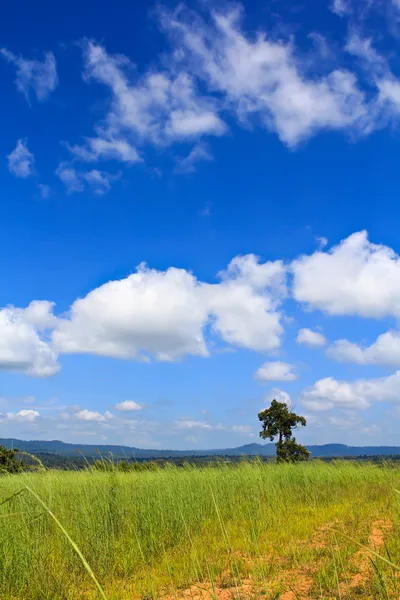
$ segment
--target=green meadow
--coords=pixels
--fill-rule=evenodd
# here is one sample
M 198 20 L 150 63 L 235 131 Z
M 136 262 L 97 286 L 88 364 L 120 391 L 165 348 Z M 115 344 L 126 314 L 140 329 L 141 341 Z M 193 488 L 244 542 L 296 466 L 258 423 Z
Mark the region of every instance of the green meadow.
M 10 600 L 63 600 L 69 599 L 148 600 L 158 598 L 258 598 L 291 600 L 363 598 L 391 600 L 400 596 L 400 571 L 399 508 L 400 470 L 394 466 L 344 462 L 325 463 L 316 461 L 293 465 L 251 461 L 233 465 L 220 464 L 204 468 L 167 466 L 155 471 L 121 473 L 116 470 L 71 472 L 52 471 L 24 473 L 0 478 L 0 598 Z

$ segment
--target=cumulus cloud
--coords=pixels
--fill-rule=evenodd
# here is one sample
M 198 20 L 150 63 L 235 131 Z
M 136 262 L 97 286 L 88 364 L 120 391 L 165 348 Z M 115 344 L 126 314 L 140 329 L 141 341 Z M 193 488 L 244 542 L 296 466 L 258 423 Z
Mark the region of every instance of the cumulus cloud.
M 391 366 L 400 366 L 400 332 L 392 330 L 380 335 L 372 345 L 364 347 L 344 339 L 337 341 L 326 350 L 329 357 L 335 360 L 343 362 L 349 362 L 359 364 L 373 364 Z
M 27 139 L 19 139 L 15 148 L 7 157 L 8 161 L 8 166 L 10 173 L 20 178 L 26 178 L 32 175 L 34 170 L 34 155 L 29 150 L 27 146 Z
M 120 411 L 139 411 L 143 409 L 143 406 L 142 406 L 134 401 L 125 401 L 118 403 L 117 403 L 114 408 Z
M 307 328 L 301 328 L 298 332 L 296 339 L 297 344 L 302 344 L 311 347 L 319 347 L 324 346 L 327 342 L 326 338 L 320 333 Z
M 24 420 L 24 421 L 33 422 L 41 415 L 38 411 L 31 409 L 23 409 L 16 413 L 15 417 Z
M 46 311 L 42 307 L 42 316 L 39 315 L 40 311 L 37 304 L 33 303 L 25 309 L 18 309 L 14 307 L 8 307 L 0 310 L 0 370 L 13 370 L 39 377 L 47 377 L 58 372 L 57 356 L 44 335 L 42 335 L 44 314 Z M 47 307 L 52 304 L 46 303 Z
M 72 304 L 69 317 L 61 319 L 53 333 L 54 346 L 62 353 L 90 353 L 125 359 L 148 360 L 149 355 L 163 361 L 176 360 L 186 355 L 208 356 L 209 352 L 203 331 L 208 324 L 215 334 L 229 344 L 256 350 L 269 350 L 279 346 L 282 329 L 280 322 L 281 316 L 277 308 L 285 290 L 285 269 L 281 262 L 260 263 L 254 255 L 234 258 L 225 272 L 220 273 L 221 283 L 211 284 L 198 281 L 193 274 L 183 269 L 171 268 L 163 272 L 140 265 L 136 272 L 122 280 L 108 282 Z
M 177 361 L 188 355 L 208 357 L 212 348 L 221 351 L 242 348 L 263 352 L 279 348 L 283 331 L 281 305 L 288 295 L 286 279 L 288 269 L 282 261 L 262 262 L 252 254 L 234 258 L 225 270 L 220 272 L 216 283 L 201 282 L 190 271 L 172 267 L 162 272 L 142 264 L 128 277 L 103 284 L 72 303 L 69 311 L 59 317 L 54 316 L 54 304 L 47 301 L 35 301 L 25 308 L 8 307 L 0 310 L 0 332 L 4 331 L 0 341 L 0 368 L 17 370 L 39 376 L 50 375 L 58 371 L 57 355 L 64 353 L 87 353 L 129 360 Z M 389 247 L 370 243 L 365 231 L 350 236 L 329 250 L 321 250 L 295 260 L 290 266 L 293 276 L 292 296 L 312 308 L 317 308 L 329 314 L 354 314 L 366 317 L 398 316 L 400 311 L 400 273 L 399 258 Z M 383 334 L 371 345 L 366 347 L 340 339 L 326 350 L 330 358 L 362 364 L 400 365 L 400 332 L 390 331 Z M 292 365 L 279 361 L 268 361 L 257 371 L 256 378 L 267 381 L 289 381 L 297 378 Z M 304 328 L 298 331 L 296 342 L 317 347 L 328 343 L 319 332 Z
M 48 301 L 34 301 L 24 308 L 10 306 L 0 310 L 0 369 L 15 370 L 37 376 L 50 376 L 58 371 L 57 355 L 61 353 L 88 353 L 123 359 L 173 361 L 189 355 L 208 357 L 210 337 L 234 346 L 262 351 L 271 350 L 279 346 L 282 332 L 280 303 L 286 295 L 285 268 L 281 261 L 261 263 L 253 254 L 234 258 L 225 270 L 219 274 L 220 282 L 212 284 L 200 281 L 191 273 L 183 269 L 171 268 L 161 272 L 141 264 L 136 272 L 123 279 L 106 283 L 74 302 L 68 312 L 58 317 L 54 315 L 54 304 Z M 133 410 L 137 407 L 132 400 L 117 405 L 118 410 Z
M 164 273 L 149 269 L 143 265 L 137 272 L 122 280 L 109 282 L 91 292 L 85 297 L 75 301 L 71 308 L 69 319 L 62 320 L 53 335 L 54 344 L 63 352 L 87 352 L 128 359 L 144 359 L 143 351 L 153 354 L 160 359 L 177 358 L 187 353 L 204 356 L 208 354 L 202 332 L 202 326 L 207 318 L 207 313 L 198 295 L 198 284 L 194 277 L 186 271 L 172 268 Z
M 330 315 L 358 315 L 364 317 L 381 318 L 387 316 L 400 317 L 400 258 L 391 248 L 384 245 L 374 244 L 369 241 L 366 230 L 352 234 L 328 251 L 318 251 L 311 255 L 301 257 L 292 263 L 293 280 L 293 295 L 296 300 L 305 304 L 311 308 L 318 309 Z
M 278 388 L 271 388 L 265 399 L 265 406 L 268 407 L 274 399 L 278 401 L 279 402 L 287 404 L 289 406 L 291 406 L 291 398 L 289 394 L 285 391 Z
M 257 371 L 255 375 L 258 380 L 263 381 L 292 381 L 298 379 L 297 375 L 293 371 L 294 366 L 285 362 L 277 361 L 272 361 L 264 363 Z
M 112 414 L 108 412 L 104 414 L 95 411 L 91 411 L 87 409 L 83 409 L 75 413 L 76 418 L 80 420 L 93 422 L 104 422 L 112 418 Z
M 53 328 L 57 323 L 57 318 L 53 312 L 55 305 L 53 302 L 45 301 L 33 301 L 24 309 L 11 307 L 15 314 L 23 319 L 27 323 L 31 325 L 36 329 L 40 331 Z
M 368 408 L 372 403 L 385 401 L 394 402 L 398 402 L 400 397 L 400 371 L 396 371 L 396 373 L 390 376 L 373 379 L 360 379 L 352 382 L 344 381 L 339 381 L 331 377 L 324 378 L 319 380 L 310 387 L 304 390 L 300 396 L 300 400 L 305 407 L 313 411 L 324 411 L 336 408 L 356 410 Z
M 25 423 L 34 423 L 41 414 L 36 410 L 28 409 L 23 409 L 16 413 L 9 412 L 5 414 L 0 414 L 0 421 L 13 421 Z
M 15 66 L 17 73 L 15 82 L 18 90 L 24 95 L 27 101 L 29 101 L 30 91 L 33 90 L 38 100 L 42 101 L 46 100 L 52 91 L 57 87 L 58 81 L 56 62 L 55 58 L 52 52 L 47 52 L 44 57 L 43 61 L 35 59 L 26 59 L 13 53 L 7 49 L 1 48 L 0 53 L 7 61 Z

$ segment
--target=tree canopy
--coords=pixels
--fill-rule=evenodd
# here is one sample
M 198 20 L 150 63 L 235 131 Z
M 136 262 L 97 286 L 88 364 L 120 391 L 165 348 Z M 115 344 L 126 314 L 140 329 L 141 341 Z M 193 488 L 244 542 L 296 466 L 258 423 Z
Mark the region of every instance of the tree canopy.
M 306 421 L 305 417 L 297 415 L 295 412 L 291 411 L 287 405 L 274 399 L 271 403 L 270 407 L 262 411 L 257 415 L 262 424 L 262 430 L 259 435 L 264 439 L 268 439 L 273 442 L 276 437 L 276 454 L 278 462 L 295 462 L 304 461 L 309 459 L 310 453 L 304 446 L 297 443 L 292 431 L 300 426 L 306 426 Z
M 15 456 L 17 455 L 19 449 L 8 449 L 4 446 L 0 445 L 0 473 L 17 473 L 23 471 L 23 462 Z

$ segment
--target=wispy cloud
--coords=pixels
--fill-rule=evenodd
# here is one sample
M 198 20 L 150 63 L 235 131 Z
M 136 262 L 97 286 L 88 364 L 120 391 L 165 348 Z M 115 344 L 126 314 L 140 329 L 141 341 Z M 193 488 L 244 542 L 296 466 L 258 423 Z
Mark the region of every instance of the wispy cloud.
M 85 188 L 85 184 L 89 186 L 90 190 L 94 193 L 100 195 L 107 193 L 110 189 L 112 182 L 120 178 L 120 174 L 111 174 L 97 169 L 93 169 L 89 171 L 78 170 L 71 163 L 60 163 L 56 170 L 56 174 L 65 186 L 67 194 L 71 194 L 77 192 L 83 192 Z
M 363 92 L 358 88 L 356 76 L 347 70 L 337 69 L 324 76 L 316 77 L 308 76 L 292 41 L 277 40 L 261 29 L 254 37 L 246 34 L 242 25 L 242 10 L 236 7 L 221 11 L 212 11 L 210 20 L 205 21 L 194 13 L 181 8 L 172 13 L 162 13 L 161 20 L 164 30 L 170 34 L 175 45 L 180 47 L 179 58 L 182 64 L 204 82 L 210 92 L 224 94 L 226 104 L 235 114 L 240 123 L 246 125 L 258 120 L 268 129 L 276 132 L 284 143 L 292 147 L 321 130 L 345 130 L 362 126 L 362 120 L 368 116 Z
M 347 15 L 351 12 L 351 8 L 349 0 L 333 0 L 331 7 L 332 12 L 342 17 Z
M 51 189 L 49 185 L 40 183 L 36 185 L 38 186 L 39 193 L 42 199 L 47 199 L 50 197 L 51 193 Z
M 20 178 L 26 178 L 32 175 L 34 171 L 34 155 L 29 150 L 27 146 L 27 139 L 18 139 L 16 147 L 7 157 L 8 161 L 8 166 L 10 173 Z
M 47 52 L 44 57 L 43 61 L 35 59 L 26 59 L 13 53 L 7 49 L 1 48 L 0 53 L 7 61 L 15 66 L 17 73 L 15 82 L 18 90 L 23 94 L 28 102 L 30 98 L 30 91 L 33 90 L 38 100 L 43 101 L 47 99 L 50 94 L 57 87 L 58 81 L 56 62 L 55 58 L 52 52 Z
M 82 182 L 75 168 L 67 163 L 60 163 L 55 172 L 56 174 L 65 186 L 67 193 L 70 194 L 75 192 L 79 192 L 83 191 L 84 187 Z
M 194 146 L 186 157 L 177 160 L 177 165 L 175 171 L 182 173 L 192 173 L 196 171 L 196 166 L 199 162 L 206 161 L 213 161 L 213 156 L 207 146 L 204 142 L 199 142 Z

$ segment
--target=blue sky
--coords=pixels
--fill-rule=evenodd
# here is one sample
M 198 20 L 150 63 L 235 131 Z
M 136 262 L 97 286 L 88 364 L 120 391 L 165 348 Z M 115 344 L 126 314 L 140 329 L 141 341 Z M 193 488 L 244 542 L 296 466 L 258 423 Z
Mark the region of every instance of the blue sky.
M 233 446 L 259 440 L 257 414 L 274 396 L 293 404 L 309 421 L 298 437 L 306 443 L 397 444 L 400 413 L 400 288 L 398 170 L 400 103 L 400 65 L 397 57 L 400 29 L 400 3 L 396 0 L 315 2 L 231 3 L 129 3 L 117 0 L 112 5 L 70 2 L 66 12 L 51 2 L 4 4 L 0 26 L 1 132 L 0 138 L 2 207 L 0 277 L 0 436 L 170 448 L 203 448 Z

